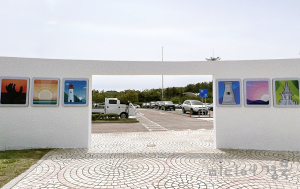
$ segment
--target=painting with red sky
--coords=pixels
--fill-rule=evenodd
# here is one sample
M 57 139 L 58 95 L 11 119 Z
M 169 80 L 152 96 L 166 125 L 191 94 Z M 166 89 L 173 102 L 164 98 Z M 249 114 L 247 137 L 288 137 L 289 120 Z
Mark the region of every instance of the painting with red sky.
M 33 78 L 32 84 L 33 88 L 32 95 L 32 105 L 35 106 L 49 105 L 56 106 L 58 105 L 59 89 L 59 80 L 57 79 L 47 79 L 37 78 Z
M 248 79 L 250 80 L 245 80 L 244 84 L 245 86 L 245 105 L 248 106 L 270 106 L 270 91 L 269 80 L 254 80 Z
M 29 78 L 1 78 L 1 96 L 0 100 L 1 105 L 26 105 L 28 104 L 27 100 L 28 90 L 29 85 L 28 87 Z

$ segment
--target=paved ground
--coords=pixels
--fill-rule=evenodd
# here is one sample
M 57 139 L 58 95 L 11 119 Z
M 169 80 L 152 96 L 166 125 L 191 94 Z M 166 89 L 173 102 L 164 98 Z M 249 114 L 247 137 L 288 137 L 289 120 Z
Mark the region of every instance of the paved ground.
M 142 121 L 138 127 L 143 128 L 148 132 L 92 133 L 91 149 L 57 149 L 50 152 L 29 171 L 14 182 L 10 183 L 6 187 L 17 189 L 22 188 L 94 188 L 161 189 L 232 188 L 300 188 L 300 152 L 286 152 L 251 150 L 219 150 L 213 148 L 213 129 L 195 129 L 196 125 L 209 124 L 211 128 L 212 122 L 195 118 L 190 118 L 173 114 L 181 119 L 177 119 L 165 113 L 158 116 L 160 111 L 146 111 L 140 110 L 137 118 Z M 181 121 L 191 121 L 191 128 L 195 130 L 186 130 L 187 126 L 183 126 L 174 131 L 174 123 Z M 172 117 L 173 122 L 167 122 L 169 116 Z
M 189 129 L 192 130 L 203 129 L 212 130 L 213 128 L 213 122 L 211 121 L 207 121 L 208 119 L 209 118 L 205 118 L 206 120 L 197 119 L 197 115 L 193 118 L 188 117 L 188 114 L 184 115 L 179 115 L 176 113 L 177 111 L 166 111 L 150 109 L 140 109 L 138 110 L 137 119 L 147 127 L 149 126 L 147 125 L 153 126 L 158 125 L 164 129 L 167 130 L 185 130 Z M 155 124 L 151 124 L 151 120 Z M 147 123 L 147 118 L 150 122 L 148 121 Z
M 200 118 L 199 120 L 197 115 L 191 118 L 187 114 L 183 116 L 181 110 L 175 111 L 166 111 L 150 109 L 138 109 L 136 118 L 139 120 L 139 123 L 92 123 L 92 133 L 101 133 L 124 132 L 147 132 L 156 131 L 179 130 L 190 130 L 205 129 L 209 130 L 213 129 L 213 118 Z
M 284 152 L 249 150 L 218 150 L 213 147 L 213 130 L 195 130 L 193 131 L 170 131 L 148 132 L 122 133 L 114 133 L 92 134 L 92 147 L 89 149 L 59 149 L 49 152 L 41 163 L 12 188 L 124 188 L 129 189 L 133 188 L 144 189 L 170 188 L 178 189 L 201 188 L 299 188 L 300 170 L 299 166 L 300 152 Z
M 175 109 L 175 111 L 166 111 L 169 112 L 177 114 L 182 115 L 189 117 L 190 116 L 190 112 L 183 113 L 182 110 L 183 109 Z M 212 118 L 214 114 L 214 113 L 213 111 L 209 111 L 208 115 L 201 115 L 200 113 L 200 117 L 205 117 L 203 118 L 207 117 L 211 117 Z M 199 117 L 199 115 L 197 114 L 192 114 L 191 117 Z
M 148 128 L 147 130 L 141 123 L 93 123 L 92 126 L 92 133 L 111 133 L 128 132 L 148 132 Z

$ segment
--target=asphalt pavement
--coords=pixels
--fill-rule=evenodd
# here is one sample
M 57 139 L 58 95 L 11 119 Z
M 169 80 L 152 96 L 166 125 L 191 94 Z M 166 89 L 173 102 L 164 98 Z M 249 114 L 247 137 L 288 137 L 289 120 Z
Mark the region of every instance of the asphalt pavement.
M 198 119 L 198 115 L 194 115 L 191 117 L 189 117 L 189 114 L 182 114 L 181 110 L 171 111 L 167 111 L 152 109 L 137 109 L 137 113 L 136 117 L 139 122 L 137 123 L 92 123 L 92 133 L 103 133 L 126 132 L 145 132 L 162 131 L 175 130 L 173 131 L 188 130 L 195 130 L 200 129 L 213 130 L 213 119 L 205 118 L 202 119 L 203 116 Z

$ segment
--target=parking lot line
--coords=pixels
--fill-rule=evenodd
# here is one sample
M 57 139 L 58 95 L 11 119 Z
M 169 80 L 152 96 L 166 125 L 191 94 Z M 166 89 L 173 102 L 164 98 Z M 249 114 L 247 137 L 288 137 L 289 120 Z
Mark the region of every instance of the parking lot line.
M 143 115 L 145 114 L 143 114 L 139 112 L 138 112 L 136 116 L 137 120 L 140 121 L 141 124 L 147 129 L 151 132 L 156 131 L 167 131 L 167 129 L 156 123 L 150 120 Z

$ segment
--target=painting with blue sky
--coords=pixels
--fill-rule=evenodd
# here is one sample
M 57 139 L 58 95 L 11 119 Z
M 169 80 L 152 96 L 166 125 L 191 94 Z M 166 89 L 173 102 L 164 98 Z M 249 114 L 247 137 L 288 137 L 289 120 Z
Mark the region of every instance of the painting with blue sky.
M 88 88 L 87 90 L 88 82 L 86 79 L 65 79 L 63 83 L 64 85 L 64 105 L 87 105 L 87 94 Z
M 229 106 L 239 105 L 241 104 L 240 99 L 240 81 L 234 80 L 219 80 L 218 83 L 218 105 L 231 105 Z

